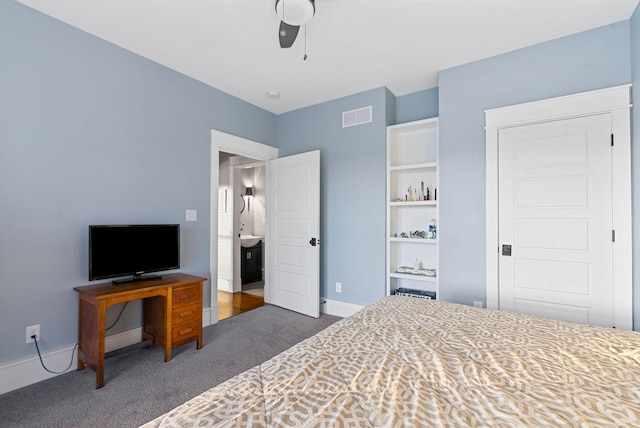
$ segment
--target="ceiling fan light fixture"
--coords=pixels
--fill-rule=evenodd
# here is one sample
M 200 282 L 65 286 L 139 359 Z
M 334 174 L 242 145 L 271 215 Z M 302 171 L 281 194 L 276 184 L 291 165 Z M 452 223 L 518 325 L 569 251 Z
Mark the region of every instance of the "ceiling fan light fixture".
M 299 26 L 304 24 L 311 20 L 315 13 L 315 6 L 313 0 L 276 0 L 275 8 L 277 16 L 283 21 L 290 25 Z

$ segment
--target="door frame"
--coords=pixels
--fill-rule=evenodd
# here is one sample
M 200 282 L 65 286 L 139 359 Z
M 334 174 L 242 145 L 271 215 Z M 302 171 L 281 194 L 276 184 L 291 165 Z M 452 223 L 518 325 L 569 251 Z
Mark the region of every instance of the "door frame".
M 615 136 L 615 143 L 612 150 L 613 218 L 613 228 L 616 232 L 613 254 L 614 322 L 616 327 L 629 330 L 633 329 L 632 280 L 632 235 L 631 186 L 630 84 L 527 103 L 493 109 L 485 110 L 486 153 L 486 299 L 488 308 L 500 309 L 499 298 L 499 262 L 498 153 L 498 137 L 500 129 L 545 122 L 607 113 L 611 115 L 612 131 Z
M 278 148 L 216 130 L 211 130 L 210 156 L 211 160 L 210 195 L 210 279 L 211 289 L 210 304 L 211 308 L 210 319 L 210 324 L 218 323 L 218 299 L 217 295 L 218 287 L 217 283 L 218 273 L 218 198 L 219 176 L 219 153 L 224 152 L 265 162 L 265 176 L 269 177 L 269 165 L 267 161 L 278 158 L 279 154 Z M 270 196 L 268 181 L 265 177 L 267 184 L 267 188 L 265 200 L 265 214 L 266 218 L 265 241 L 269 243 L 270 228 L 268 216 L 268 207 Z M 268 250 L 265 255 L 265 300 L 266 302 L 269 288 L 269 277 L 268 272 L 270 260 Z

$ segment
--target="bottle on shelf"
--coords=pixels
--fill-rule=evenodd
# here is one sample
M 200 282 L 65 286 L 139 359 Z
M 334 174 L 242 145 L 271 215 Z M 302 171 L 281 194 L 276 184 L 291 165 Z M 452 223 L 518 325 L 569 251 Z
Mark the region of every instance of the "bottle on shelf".
M 436 220 L 434 219 L 432 219 L 428 227 L 429 232 L 431 233 L 431 237 L 432 239 L 436 239 L 437 237 L 437 229 Z

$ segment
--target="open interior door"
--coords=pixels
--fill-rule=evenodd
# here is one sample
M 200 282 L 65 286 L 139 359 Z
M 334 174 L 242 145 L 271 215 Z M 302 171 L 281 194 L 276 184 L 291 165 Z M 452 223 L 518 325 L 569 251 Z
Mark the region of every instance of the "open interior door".
M 320 151 L 314 151 L 296 155 L 270 160 L 270 198 L 269 219 L 271 227 L 270 241 L 270 280 L 269 303 L 316 318 L 319 317 L 320 298 L 319 293 L 319 244 L 320 188 Z

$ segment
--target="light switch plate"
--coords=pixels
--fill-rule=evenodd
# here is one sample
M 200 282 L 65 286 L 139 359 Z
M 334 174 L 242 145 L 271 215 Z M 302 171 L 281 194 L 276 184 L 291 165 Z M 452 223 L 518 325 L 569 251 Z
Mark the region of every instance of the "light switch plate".
M 186 210 L 186 221 L 197 221 L 197 210 Z

